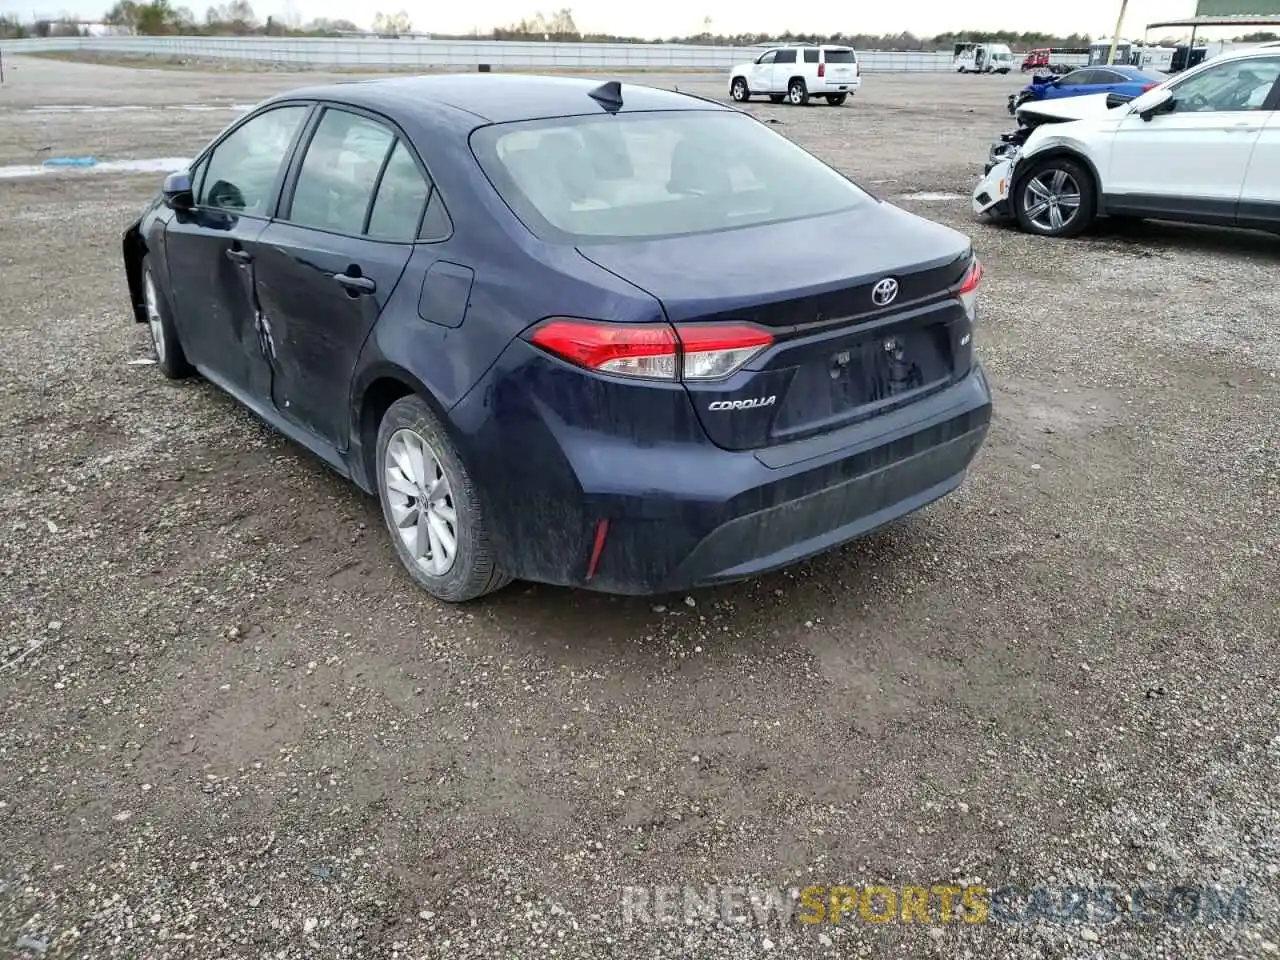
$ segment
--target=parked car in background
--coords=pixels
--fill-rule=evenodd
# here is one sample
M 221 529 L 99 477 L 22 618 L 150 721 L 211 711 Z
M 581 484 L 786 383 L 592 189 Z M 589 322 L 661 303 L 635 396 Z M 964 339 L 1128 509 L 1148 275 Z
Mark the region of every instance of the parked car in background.
M 845 46 L 805 44 L 768 48 L 753 61 L 737 65 L 731 70 L 730 95 L 735 102 L 744 102 L 755 96 L 768 96 L 773 103 L 789 102 L 794 105 L 804 105 L 813 97 L 824 97 L 831 106 L 843 105 L 849 95 L 856 93 L 861 84 L 860 68 L 855 50 Z
M 474 74 L 339 83 L 282 94 L 256 107 L 207 146 L 124 233 L 122 252 L 135 320 L 148 325 L 161 371 L 173 379 L 197 372 L 379 500 L 394 550 L 414 581 L 441 600 L 465 602 L 517 578 L 624 594 L 669 592 L 750 577 L 836 547 L 946 495 L 960 484 L 988 429 L 992 400 L 974 348 L 980 266 L 965 235 L 881 201 L 747 113 L 712 101 L 648 87 L 572 79 Z
M 1036 101 L 1108 93 L 1131 99 L 1155 87 L 1169 78 L 1156 73 L 1129 66 L 1089 67 L 1075 70 L 1062 76 L 1042 75 L 1034 77 L 1028 85 L 1011 95 L 1008 100 L 1008 111 L 1012 115 L 1021 104 Z
M 1020 66 L 1021 72 L 1030 72 L 1052 74 L 1067 73 L 1081 65 L 1088 56 L 1089 48 L 1036 48 L 1029 51 L 1024 57 Z
M 1082 233 L 1100 216 L 1123 216 L 1241 227 L 1280 232 L 1280 50 L 1261 48 L 1211 59 L 1125 103 L 1116 103 L 1106 94 L 1024 104 L 1016 112 L 1025 125 L 993 146 L 984 177 L 973 190 L 973 212 L 997 219 L 1014 219 L 1025 232 L 1064 238 Z

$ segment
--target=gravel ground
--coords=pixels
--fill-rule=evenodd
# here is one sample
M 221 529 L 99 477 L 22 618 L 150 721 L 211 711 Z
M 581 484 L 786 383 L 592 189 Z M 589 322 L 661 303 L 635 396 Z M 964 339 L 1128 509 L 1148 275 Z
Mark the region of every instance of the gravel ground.
M 752 105 L 786 134 L 902 205 L 970 232 L 987 266 L 979 347 L 997 394 L 997 421 L 969 480 L 956 495 L 856 545 L 760 581 L 654 602 L 519 585 L 464 609 L 436 605 L 399 573 L 375 504 L 200 381 L 172 385 L 146 365 L 145 329 L 129 322 L 118 235 L 156 186 L 157 177 L 69 172 L 2 182 L 0 403 L 0 952 L 27 957 L 807 957 L 1218 958 L 1275 955 L 1280 937 L 1280 697 L 1280 472 L 1276 238 L 1148 224 L 1056 244 L 972 221 L 966 197 L 1017 78 L 868 75 L 865 91 L 842 108 Z M 756 918 L 624 924 L 624 886 L 951 884 L 1247 887 L 1250 922 L 1170 922 L 1122 908 L 1113 922 L 1010 922 L 761 924 Z M 299 82 L 288 75 L 148 71 L 30 59 L 10 64 L 0 95 L 0 164 L 34 164 L 50 152 L 118 159 L 191 155 L 246 103 Z M 724 81 L 679 79 L 682 88 L 722 97 Z

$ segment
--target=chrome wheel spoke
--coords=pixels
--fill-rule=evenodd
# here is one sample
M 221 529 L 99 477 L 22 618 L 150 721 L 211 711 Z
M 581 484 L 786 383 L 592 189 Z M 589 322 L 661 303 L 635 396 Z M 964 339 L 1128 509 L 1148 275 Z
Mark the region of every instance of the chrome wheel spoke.
M 1050 224 L 1053 229 L 1060 229 L 1064 223 L 1059 206 L 1054 205 L 1049 208 L 1049 216 Z
M 401 529 L 407 529 L 417 525 L 420 512 L 418 505 L 414 502 L 407 505 L 392 504 L 390 508 L 397 527 Z
M 452 506 L 442 501 L 431 505 L 431 510 L 447 524 L 452 527 L 456 527 L 457 519 L 455 510 Z
M 452 556 L 456 551 L 457 545 L 455 536 L 441 517 L 434 511 L 428 511 L 426 515 L 429 526 L 432 533 L 432 540 L 433 548 L 438 545 L 441 553 L 447 556 Z
M 1027 208 L 1027 214 L 1030 219 L 1038 219 L 1049 207 L 1049 200 L 1041 200 L 1032 207 Z
M 426 513 L 419 510 L 417 517 L 417 521 L 414 527 L 414 539 L 413 554 L 416 560 L 431 562 L 436 552 L 432 549 L 434 545 Z
M 419 491 L 415 483 L 403 473 L 403 469 L 398 466 L 394 469 L 388 469 L 387 474 L 387 485 L 389 490 L 408 498 L 413 498 L 418 496 Z

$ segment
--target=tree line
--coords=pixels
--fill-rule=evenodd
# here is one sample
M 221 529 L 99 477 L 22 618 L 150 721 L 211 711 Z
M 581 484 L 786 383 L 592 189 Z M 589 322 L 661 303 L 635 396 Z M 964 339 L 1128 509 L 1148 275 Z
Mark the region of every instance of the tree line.
M 827 34 L 786 32 L 779 35 L 756 33 L 724 34 L 711 32 L 709 19 L 703 22 L 706 30 L 696 34 L 655 39 L 579 31 L 569 7 L 546 14 L 540 12 L 513 24 L 467 34 L 431 33 L 437 39 L 477 39 L 578 42 L 654 43 L 746 46 L 778 42 L 836 43 L 864 50 L 907 51 L 950 50 L 955 43 L 973 41 L 1002 42 L 1019 52 L 1040 47 L 1086 48 L 1094 40 L 1089 34 L 1074 33 L 1064 36 L 1041 32 L 991 31 L 957 31 L 922 37 L 909 32 L 878 34 L 836 32 Z M 376 14 L 369 28 L 362 28 L 349 19 L 316 18 L 304 24 L 297 15 L 259 19 L 249 0 L 234 0 L 208 7 L 200 18 L 188 7 L 175 5 L 173 0 L 119 0 L 102 16 L 102 23 L 122 32 L 141 35 L 236 36 L 254 35 L 330 37 L 357 35 L 397 37 L 414 35 L 414 23 L 405 11 Z M 0 17 L 0 38 L 31 36 L 74 36 L 88 33 L 84 23 L 69 19 L 23 23 L 13 16 Z M 1236 42 L 1262 42 L 1279 39 L 1275 33 L 1259 32 L 1235 38 Z

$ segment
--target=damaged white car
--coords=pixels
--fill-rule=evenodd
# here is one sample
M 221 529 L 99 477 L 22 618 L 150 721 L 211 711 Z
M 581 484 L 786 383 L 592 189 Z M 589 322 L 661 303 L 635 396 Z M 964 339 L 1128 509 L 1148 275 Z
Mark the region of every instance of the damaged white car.
M 1120 216 L 1232 226 L 1280 232 L 1280 49 L 1257 48 L 1216 57 L 1126 102 L 1110 94 L 1028 103 L 1015 111 L 1022 126 L 993 145 L 983 176 L 972 194 L 973 212 L 995 219 L 1015 220 L 1023 231 L 1051 237 L 1079 236 L 1101 216 Z

